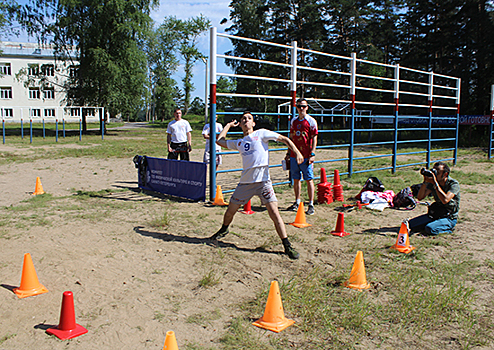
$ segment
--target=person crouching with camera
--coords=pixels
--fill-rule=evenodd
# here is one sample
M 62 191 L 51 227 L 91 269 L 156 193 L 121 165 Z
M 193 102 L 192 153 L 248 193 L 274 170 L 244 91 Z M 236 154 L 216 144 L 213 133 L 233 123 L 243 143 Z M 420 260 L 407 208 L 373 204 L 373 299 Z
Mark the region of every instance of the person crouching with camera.
M 447 164 L 440 162 L 436 162 L 431 170 L 422 168 L 420 172 L 423 176 L 424 180 L 417 195 L 419 201 L 432 194 L 435 201 L 428 208 L 428 213 L 409 220 L 409 227 L 412 232 L 422 232 L 428 235 L 436 235 L 442 233 L 451 233 L 457 223 L 460 200 L 460 186 L 458 181 L 449 177 L 450 169 Z

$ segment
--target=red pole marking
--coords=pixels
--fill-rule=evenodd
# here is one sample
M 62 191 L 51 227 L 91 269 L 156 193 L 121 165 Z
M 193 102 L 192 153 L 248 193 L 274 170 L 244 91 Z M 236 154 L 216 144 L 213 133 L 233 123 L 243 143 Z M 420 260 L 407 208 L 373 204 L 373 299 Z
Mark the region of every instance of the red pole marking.
M 394 100 L 395 104 L 395 112 L 398 112 L 399 108 L 399 98 L 395 98 Z
M 291 103 L 291 107 L 295 107 L 296 105 L 296 91 L 294 90 L 295 91 L 291 91 L 291 99 L 292 97 Z
M 433 100 L 429 100 L 429 112 L 432 113 L 432 110 Z
M 355 95 L 351 95 L 351 99 L 352 103 L 351 101 L 352 107 L 352 109 L 355 109 Z
M 212 104 L 216 104 L 216 84 L 211 84 L 210 87 L 210 91 L 211 97 L 210 95 L 211 102 Z

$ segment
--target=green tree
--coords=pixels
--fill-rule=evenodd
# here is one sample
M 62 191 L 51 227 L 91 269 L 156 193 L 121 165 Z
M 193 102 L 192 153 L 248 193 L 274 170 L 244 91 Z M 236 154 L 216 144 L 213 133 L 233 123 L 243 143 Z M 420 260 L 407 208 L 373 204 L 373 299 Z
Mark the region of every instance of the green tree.
M 149 61 L 151 90 L 152 92 L 152 103 L 155 107 L 155 114 L 159 119 L 163 120 L 171 116 L 177 100 L 182 96 L 176 86 L 176 82 L 172 77 L 177 70 L 179 62 L 176 56 L 177 48 L 179 44 L 179 33 L 177 28 L 179 21 L 174 17 L 167 17 L 159 27 L 154 31 L 150 33 L 146 49 Z
M 205 56 L 197 49 L 197 41 L 200 35 L 206 31 L 211 25 L 209 20 L 202 15 L 183 21 L 178 19 L 176 27 L 180 36 L 178 49 L 184 61 L 184 71 L 185 75 L 183 79 L 184 98 L 183 102 L 184 114 L 186 114 L 190 104 L 191 92 L 195 90 L 192 82 L 193 74 L 193 68 L 197 60 L 198 60 Z
M 144 41 L 152 23 L 149 13 L 152 6 L 157 5 L 157 0 L 107 0 L 102 2 L 94 0 L 31 0 L 23 9 L 20 22 L 27 27 L 30 33 L 36 32 L 39 39 L 49 38 L 55 47 L 55 59 L 71 67 L 69 79 L 65 87 L 67 104 L 81 106 L 103 106 L 112 117 L 120 113 L 128 118 L 136 113 L 143 105 L 146 97 L 147 71 L 147 61 L 144 49 Z M 87 128 L 83 115 L 84 130 Z

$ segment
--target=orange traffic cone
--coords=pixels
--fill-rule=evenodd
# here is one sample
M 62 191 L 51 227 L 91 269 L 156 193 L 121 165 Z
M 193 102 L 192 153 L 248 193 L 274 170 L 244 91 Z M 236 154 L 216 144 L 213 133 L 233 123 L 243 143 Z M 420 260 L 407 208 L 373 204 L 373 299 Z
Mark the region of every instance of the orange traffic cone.
M 163 350 L 179 350 L 178 347 L 175 335 L 176 334 L 172 331 L 167 331 L 164 345 Z
M 358 251 L 351 271 L 349 280 L 344 283 L 344 286 L 355 289 L 366 289 L 370 288 L 370 284 L 367 283 L 364 263 L 362 251 Z
M 253 323 L 255 326 L 272 331 L 278 333 L 295 323 L 295 321 L 290 319 L 285 318 L 278 283 L 277 281 L 272 281 L 263 317 Z
M 301 202 L 298 208 L 295 220 L 295 222 L 289 224 L 296 227 L 301 228 L 312 226 L 312 225 L 307 223 L 306 221 L 304 207 L 303 202 Z
M 76 324 L 75 317 L 73 294 L 71 291 L 65 291 L 63 294 L 61 310 L 59 326 L 47 329 L 46 332 L 57 337 L 62 340 L 71 339 L 84 334 L 89 333 L 87 329 L 78 324 Z
M 327 183 L 327 179 L 326 172 L 325 168 L 321 168 L 320 181 L 321 184 L 326 183 Z
M 249 199 L 248 203 L 245 204 L 242 211 L 241 212 L 241 213 L 249 215 L 256 213 L 251 209 L 251 202 Z
M 217 185 L 216 192 L 215 201 L 214 199 L 213 205 L 220 206 L 224 206 L 228 205 L 224 200 L 221 187 L 220 185 Z
M 335 230 L 330 232 L 332 233 L 331 234 L 336 236 L 343 237 L 348 235 L 351 233 L 344 232 L 344 213 L 340 213 L 342 212 L 338 213 L 337 221 Z
M 13 289 L 14 293 L 20 298 L 24 298 L 48 292 L 48 290 L 39 282 L 34 266 L 30 253 L 25 253 L 24 258 L 20 287 Z
M 408 222 L 404 221 L 401 225 L 399 232 L 396 243 L 390 248 L 393 249 L 398 250 L 399 252 L 407 254 L 411 252 L 411 251 L 415 249 L 415 247 L 411 246 L 409 240 L 409 231 Z
M 38 177 L 36 178 L 35 191 L 34 190 L 33 195 L 40 195 L 45 193 L 42 186 L 41 182 L 40 177 Z

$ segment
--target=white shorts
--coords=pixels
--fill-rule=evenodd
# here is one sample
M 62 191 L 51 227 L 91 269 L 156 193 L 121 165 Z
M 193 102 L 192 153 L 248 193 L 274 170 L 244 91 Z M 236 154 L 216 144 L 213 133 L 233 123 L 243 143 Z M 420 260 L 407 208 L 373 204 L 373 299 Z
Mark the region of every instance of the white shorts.
M 270 181 L 251 183 L 242 183 L 238 184 L 230 200 L 234 204 L 243 205 L 247 203 L 255 194 L 260 198 L 262 205 L 271 202 L 277 202 L 277 199 L 271 181 Z
M 208 163 L 209 165 L 210 157 L 210 152 L 204 152 L 203 161 L 204 163 Z M 217 154 L 216 155 L 216 163 L 217 165 L 221 165 L 222 163 L 222 156 Z

